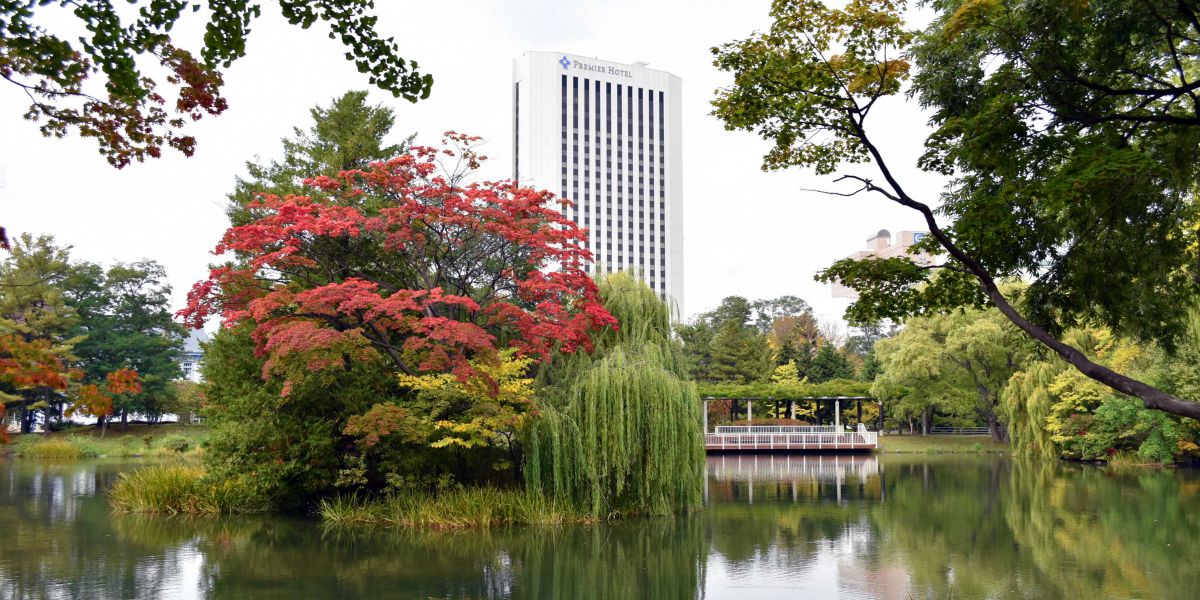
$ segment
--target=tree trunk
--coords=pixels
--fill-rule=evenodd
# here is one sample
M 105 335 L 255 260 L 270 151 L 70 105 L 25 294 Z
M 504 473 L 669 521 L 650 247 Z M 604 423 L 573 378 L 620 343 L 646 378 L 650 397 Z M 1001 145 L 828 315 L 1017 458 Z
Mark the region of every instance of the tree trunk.
M 995 414 L 989 414 L 987 418 L 989 432 L 993 440 L 997 442 L 1007 442 L 1008 438 L 1007 432 L 1007 428 L 1001 424 Z
M 121 417 L 122 431 L 128 431 L 128 412 L 122 409 L 121 413 Z

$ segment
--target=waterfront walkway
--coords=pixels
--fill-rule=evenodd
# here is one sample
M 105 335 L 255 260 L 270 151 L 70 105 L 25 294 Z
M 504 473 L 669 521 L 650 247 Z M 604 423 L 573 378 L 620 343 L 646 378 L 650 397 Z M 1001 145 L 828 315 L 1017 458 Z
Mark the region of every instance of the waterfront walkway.
M 878 446 L 878 433 L 869 431 L 862 424 L 854 431 L 841 430 L 839 426 L 717 426 L 715 433 L 705 433 L 706 451 L 710 453 L 731 452 L 812 452 L 835 451 L 874 451 Z

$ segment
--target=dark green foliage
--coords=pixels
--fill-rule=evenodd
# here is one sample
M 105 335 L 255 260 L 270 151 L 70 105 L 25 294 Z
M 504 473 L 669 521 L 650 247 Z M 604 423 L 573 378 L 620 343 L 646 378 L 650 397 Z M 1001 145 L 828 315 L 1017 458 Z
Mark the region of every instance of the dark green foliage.
M 341 171 L 358 169 L 365 170 L 372 162 L 388 160 L 406 152 L 412 136 L 397 145 L 385 142 L 395 123 L 393 110 L 379 105 L 367 105 L 367 91 L 350 91 L 332 100 L 328 107 L 315 106 L 309 110 L 313 121 L 307 130 L 294 128 L 292 137 L 282 139 L 283 158 L 265 163 L 246 161 L 247 178 L 237 177 L 235 191 L 229 195 L 230 203 L 227 212 L 233 225 L 244 225 L 254 217 L 244 208 L 260 194 L 284 196 L 291 194 L 310 196 L 321 192 L 303 184 L 304 180 L 322 175 L 335 176 Z
M 619 330 L 607 329 L 596 336 L 596 349 L 590 354 L 559 355 L 538 374 L 544 391 L 542 416 L 528 429 L 524 470 L 527 486 L 555 500 L 568 500 L 595 517 L 634 513 L 665 514 L 698 508 L 702 500 L 704 453 L 701 437 L 701 405 L 693 384 L 688 380 L 681 348 L 671 339 L 669 310 L 650 288 L 622 273 L 600 280 L 600 292 L 605 308 L 619 320 Z
M 794 296 L 782 296 L 774 299 L 750 301 L 740 296 L 731 296 L 723 299 L 717 308 L 697 315 L 691 323 L 676 325 L 676 332 L 682 342 L 692 378 L 701 381 L 727 381 L 747 382 L 769 379 L 774 364 L 784 364 L 795 357 L 795 344 L 783 343 L 778 356 L 774 356 L 767 340 L 781 322 L 803 321 L 816 337 L 816 322 L 806 301 Z M 802 329 L 793 327 L 789 331 Z
M 751 328 L 740 326 L 735 321 L 727 321 L 717 332 L 710 345 L 711 364 L 704 380 L 712 381 L 724 381 L 738 383 L 753 383 L 769 379 L 773 366 L 770 348 L 764 335 Z
M 155 261 L 144 260 L 128 264 L 118 264 L 105 271 L 95 264 L 85 263 L 75 265 L 72 275 L 63 285 L 69 303 L 79 315 L 79 322 L 73 333 L 81 338 L 74 351 L 86 383 L 101 384 L 109 373 L 125 368 L 135 369 L 142 381 L 142 393 L 136 395 L 120 394 L 114 398 L 114 416 L 123 417 L 135 414 L 156 418 L 169 410 L 177 390 L 171 383 L 181 376 L 179 364 L 185 336 L 185 330 L 173 319 L 169 304 L 171 291 L 164 268 Z
M 263 359 L 254 356 L 254 344 L 247 327 L 221 329 L 206 347 L 204 363 L 206 414 L 212 433 L 203 459 L 210 473 L 217 479 L 235 479 L 250 475 L 260 494 L 282 510 L 305 510 L 314 498 L 331 493 L 343 465 L 343 454 L 351 448 L 354 441 L 340 432 L 349 416 L 363 413 L 374 404 L 399 393 L 389 370 L 374 362 L 351 362 L 346 369 L 317 371 L 281 397 L 282 385 L 278 380 L 262 380 Z
M 818 350 L 813 358 L 807 373 L 810 383 L 820 383 L 835 379 L 853 379 L 855 374 L 852 366 L 842 351 L 831 344 L 825 344 Z

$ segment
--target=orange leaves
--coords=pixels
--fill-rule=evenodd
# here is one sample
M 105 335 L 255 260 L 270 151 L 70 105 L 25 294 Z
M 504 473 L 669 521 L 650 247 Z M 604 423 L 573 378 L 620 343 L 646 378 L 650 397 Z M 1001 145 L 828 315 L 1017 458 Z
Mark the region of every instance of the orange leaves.
M 27 341 L 19 334 L 2 334 L 0 338 L 0 383 L 6 383 L 18 389 L 45 387 L 53 389 L 66 389 L 69 375 L 60 356 L 54 352 L 50 341 L 43 339 Z
M 108 374 L 106 378 L 109 392 L 116 394 L 139 394 L 142 390 L 142 384 L 139 375 L 136 370 L 128 368 L 122 368 Z
M 135 370 L 128 368 L 123 368 L 109 373 L 106 377 L 106 382 L 103 387 L 95 384 L 81 385 L 78 391 L 76 402 L 66 410 L 66 415 L 82 414 L 97 417 L 105 417 L 113 414 L 113 404 L 114 396 L 124 394 L 140 394 L 142 390 L 142 384 L 139 374 Z

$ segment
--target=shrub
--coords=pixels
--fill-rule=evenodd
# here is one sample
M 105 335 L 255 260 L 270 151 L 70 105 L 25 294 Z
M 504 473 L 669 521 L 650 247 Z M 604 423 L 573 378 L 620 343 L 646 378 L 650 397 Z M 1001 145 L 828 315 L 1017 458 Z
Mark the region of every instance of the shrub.
M 174 436 L 166 438 L 161 444 L 161 447 L 167 450 L 179 453 L 185 453 L 190 447 L 191 443 L 189 439 L 183 436 Z

